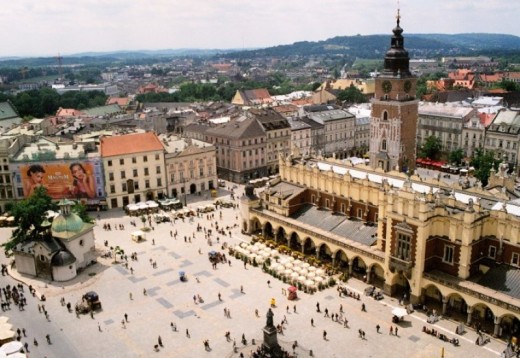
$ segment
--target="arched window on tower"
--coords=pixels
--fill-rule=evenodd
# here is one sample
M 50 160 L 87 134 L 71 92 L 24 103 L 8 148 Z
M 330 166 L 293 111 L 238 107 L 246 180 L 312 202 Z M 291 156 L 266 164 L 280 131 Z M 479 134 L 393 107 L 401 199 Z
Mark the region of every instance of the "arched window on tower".
M 386 121 L 388 120 L 388 113 L 387 111 L 383 111 L 383 120 Z

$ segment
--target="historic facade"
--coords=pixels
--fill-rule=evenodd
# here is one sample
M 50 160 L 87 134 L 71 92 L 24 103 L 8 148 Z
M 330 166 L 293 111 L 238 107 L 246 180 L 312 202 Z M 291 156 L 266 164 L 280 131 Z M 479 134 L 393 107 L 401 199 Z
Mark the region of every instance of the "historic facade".
M 385 68 L 396 71 L 376 81 L 376 98 L 374 102 L 371 144 L 371 166 L 355 166 L 347 161 L 323 157 L 309 158 L 293 154 L 280 159 L 280 178 L 270 181 L 258 198 L 249 187 L 241 200 L 242 228 L 244 232 L 261 236 L 329 264 L 346 273 L 383 289 L 385 293 L 412 303 L 423 304 L 445 316 L 501 337 L 520 339 L 520 291 L 515 278 L 520 276 L 520 206 L 511 190 L 515 178 L 508 176 L 506 164 L 491 173 L 488 191 L 476 186 L 463 190 L 467 183 L 451 184 L 443 182 L 441 178 L 425 179 L 415 175 L 410 177 L 396 168 L 415 162 L 415 128 L 417 124 L 417 102 L 414 98 L 416 80 L 407 73 L 408 60 L 403 49 L 399 19 L 390 50 L 385 59 Z M 387 140 L 387 151 L 382 150 L 383 140 Z M 408 125 L 414 129 L 408 138 Z

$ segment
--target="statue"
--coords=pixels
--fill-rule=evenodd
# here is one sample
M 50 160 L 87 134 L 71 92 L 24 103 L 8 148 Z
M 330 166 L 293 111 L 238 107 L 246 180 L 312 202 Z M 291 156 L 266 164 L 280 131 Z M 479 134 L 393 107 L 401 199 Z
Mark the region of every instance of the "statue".
M 273 318 L 274 315 L 271 309 L 270 307 L 266 315 L 267 318 L 266 323 L 266 327 L 274 327 Z

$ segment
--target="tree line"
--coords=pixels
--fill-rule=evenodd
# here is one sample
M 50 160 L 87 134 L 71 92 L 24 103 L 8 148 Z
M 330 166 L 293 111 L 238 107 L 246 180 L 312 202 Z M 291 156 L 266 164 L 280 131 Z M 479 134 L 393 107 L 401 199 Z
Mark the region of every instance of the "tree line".
M 49 115 L 55 115 L 59 108 L 72 108 L 81 110 L 106 104 L 107 97 L 102 91 L 70 91 L 60 95 L 56 90 L 49 88 L 42 88 L 40 89 L 21 92 L 15 95 L 9 95 L 0 93 L 0 102 L 9 101 L 14 105 L 20 117 L 25 118 L 42 118 Z

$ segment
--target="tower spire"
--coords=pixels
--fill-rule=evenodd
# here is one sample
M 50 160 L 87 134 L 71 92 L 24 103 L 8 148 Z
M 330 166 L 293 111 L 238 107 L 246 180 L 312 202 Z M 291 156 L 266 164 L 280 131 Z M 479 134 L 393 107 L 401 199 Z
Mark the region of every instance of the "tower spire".
M 400 25 L 400 17 L 401 19 L 400 12 L 400 4 L 399 0 L 398 1 L 398 5 L 396 18 L 397 20 L 397 27 L 401 26 Z

